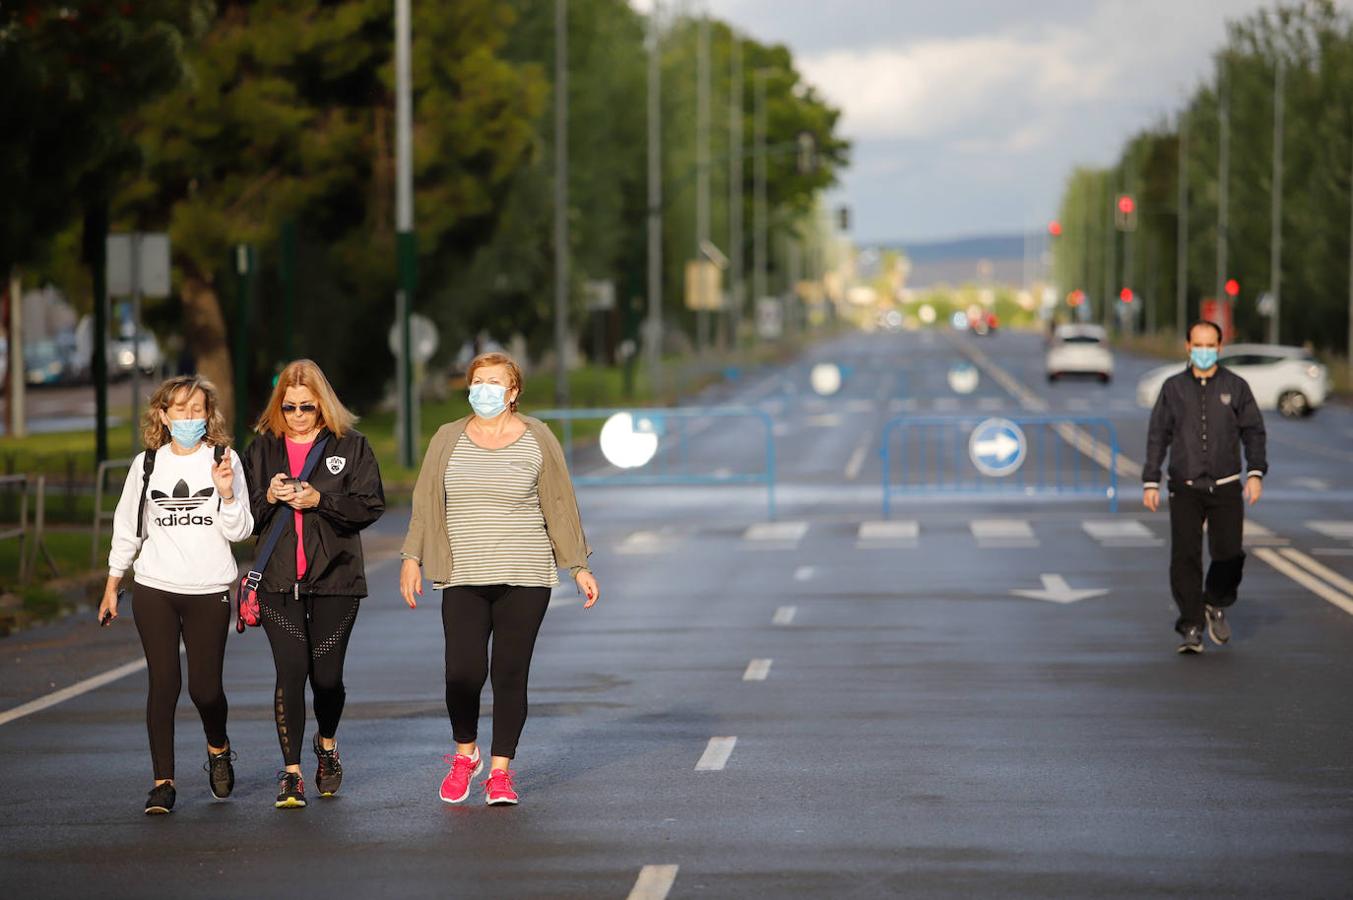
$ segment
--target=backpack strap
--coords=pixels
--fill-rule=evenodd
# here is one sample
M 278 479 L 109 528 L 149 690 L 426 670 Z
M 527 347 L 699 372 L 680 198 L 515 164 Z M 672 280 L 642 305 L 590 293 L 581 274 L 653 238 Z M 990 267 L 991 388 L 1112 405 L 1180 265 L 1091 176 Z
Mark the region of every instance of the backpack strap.
M 143 476 L 138 507 L 137 538 L 140 539 L 144 537 L 145 508 L 149 481 L 154 469 L 157 454 L 157 450 L 147 448 L 143 453 Z

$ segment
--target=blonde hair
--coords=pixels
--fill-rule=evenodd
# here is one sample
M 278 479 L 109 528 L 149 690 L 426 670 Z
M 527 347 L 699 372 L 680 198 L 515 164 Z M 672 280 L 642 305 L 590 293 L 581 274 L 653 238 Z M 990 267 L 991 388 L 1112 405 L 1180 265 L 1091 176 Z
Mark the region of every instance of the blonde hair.
M 318 408 L 319 424 L 325 427 L 336 437 L 342 438 L 355 424 L 358 418 L 341 403 L 329 382 L 318 365 L 310 359 L 300 359 L 287 364 L 280 373 L 270 399 L 255 426 L 255 432 L 283 436 L 286 431 L 285 419 L 281 408 L 287 388 L 306 386 L 315 396 Z
M 474 374 L 478 368 L 490 366 L 502 366 L 506 368 L 510 382 L 509 390 L 515 390 L 518 394 L 509 404 L 510 411 L 516 412 L 523 390 L 523 377 L 519 365 L 507 354 L 500 352 L 487 352 L 481 354 L 473 359 L 466 370 L 466 381 L 467 387 L 473 383 Z
M 186 392 L 183 399 L 190 399 L 193 394 L 200 391 L 204 396 L 206 411 L 206 442 L 211 446 L 229 447 L 230 437 L 220 406 L 217 389 L 211 381 L 199 375 L 184 375 L 170 378 L 163 382 L 149 400 L 148 407 L 142 418 L 142 445 L 149 450 L 156 450 L 171 441 L 171 431 L 161 420 L 159 415 L 161 411 L 167 412 L 182 392 Z

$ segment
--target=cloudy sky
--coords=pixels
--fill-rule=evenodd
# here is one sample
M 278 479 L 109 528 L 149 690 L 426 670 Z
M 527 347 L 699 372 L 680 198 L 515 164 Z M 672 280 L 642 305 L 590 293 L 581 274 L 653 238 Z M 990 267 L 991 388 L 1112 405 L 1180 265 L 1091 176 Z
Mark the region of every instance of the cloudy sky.
M 1065 175 L 1076 165 L 1112 162 L 1127 135 L 1173 112 L 1211 68 L 1211 53 L 1223 43 L 1226 22 L 1273 4 L 1264 0 L 704 0 L 704 8 L 759 40 L 788 44 L 808 79 L 844 111 L 844 131 L 854 142 L 853 164 L 836 199 L 852 206 L 854 236 L 861 241 L 938 238 L 1037 228 L 1054 212 Z M 687 0 L 684 7 L 699 11 L 702 0 Z

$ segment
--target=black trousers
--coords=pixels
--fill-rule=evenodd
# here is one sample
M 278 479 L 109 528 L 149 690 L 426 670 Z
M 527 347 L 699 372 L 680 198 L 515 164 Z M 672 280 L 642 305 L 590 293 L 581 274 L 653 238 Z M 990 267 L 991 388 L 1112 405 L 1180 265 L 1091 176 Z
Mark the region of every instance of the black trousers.
M 186 649 L 190 696 L 199 713 L 209 746 L 226 747 L 228 706 L 222 683 L 224 651 L 232 612 L 228 594 L 197 595 L 177 594 L 137 584 L 132 586 L 133 615 L 147 662 L 149 688 L 145 712 L 155 780 L 175 778 L 174 738 L 175 712 L 181 691 L 180 636 Z
M 492 756 L 513 758 L 528 713 L 527 684 L 534 645 L 550 600 L 551 588 L 502 585 L 450 587 L 443 590 L 442 614 L 445 637 L 445 699 L 455 742 L 463 744 L 477 741 L 481 693 L 487 676 L 491 676 L 493 695 L 493 723 Z M 489 640 L 493 640 L 491 668 L 489 661 Z
M 361 598 L 349 596 L 318 596 L 269 593 L 259 595 L 263 627 L 270 641 L 276 669 L 274 712 L 279 742 L 286 765 L 299 765 L 305 729 L 305 687 L 308 678 L 312 689 L 314 710 L 319 734 L 328 740 L 335 737 L 346 699 L 343 672 L 346 652 Z
M 1242 578 L 1245 555 L 1242 548 L 1244 513 L 1243 485 L 1234 482 L 1208 490 L 1172 483 L 1169 489 L 1169 509 L 1171 525 L 1171 549 L 1170 582 L 1174 599 L 1180 612 L 1175 629 L 1182 633 L 1188 627 L 1204 628 L 1205 624 L 1204 606 L 1229 607 L 1236 601 L 1238 588 Z M 1204 523 L 1207 527 L 1210 564 L 1205 580 L 1203 575 L 1202 548 Z

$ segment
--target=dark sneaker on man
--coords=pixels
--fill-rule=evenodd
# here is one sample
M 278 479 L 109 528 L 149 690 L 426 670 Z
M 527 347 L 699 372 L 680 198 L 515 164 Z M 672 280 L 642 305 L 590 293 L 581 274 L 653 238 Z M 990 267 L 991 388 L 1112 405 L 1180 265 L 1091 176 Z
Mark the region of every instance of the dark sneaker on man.
M 145 806 L 146 815 L 161 814 L 166 814 L 172 811 L 176 798 L 176 791 L 174 785 L 166 782 L 155 786 L 149 793 Z
M 279 783 L 279 791 L 274 806 L 279 809 L 287 809 L 304 808 L 306 804 L 303 779 L 299 773 L 292 773 L 284 770 L 278 773 Z
M 313 740 L 313 746 L 318 762 L 315 778 L 315 783 L 322 797 L 332 797 L 338 790 L 342 782 L 343 770 L 339 757 L 337 745 L 331 750 L 326 750 L 322 747 L 320 736 L 316 734 Z
M 1182 633 L 1181 642 L 1178 647 L 1177 652 L 1181 654 L 1200 654 L 1204 652 L 1204 647 L 1201 636 L 1201 629 L 1194 627 L 1188 627 Z
M 1226 644 L 1231 638 L 1231 629 L 1225 617 L 1223 609 L 1209 605 L 1205 609 L 1207 624 L 1207 632 L 1212 641 L 1218 645 Z
M 235 776 L 232 763 L 236 756 L 233 750 L 229 748 L 218 754 L 209 751 L 209 757 L 203 768 L 209 775 L 209 780 L 212 796 L 218 800 L 223 800 L 229 797 L 233 790 L 235 782 Z

